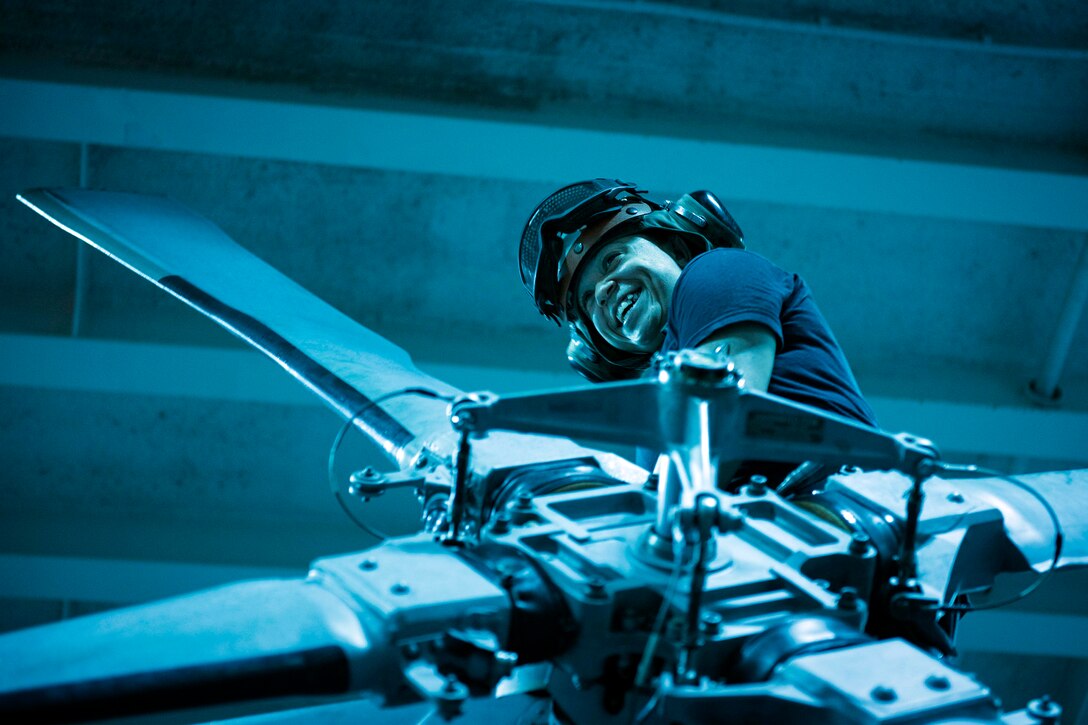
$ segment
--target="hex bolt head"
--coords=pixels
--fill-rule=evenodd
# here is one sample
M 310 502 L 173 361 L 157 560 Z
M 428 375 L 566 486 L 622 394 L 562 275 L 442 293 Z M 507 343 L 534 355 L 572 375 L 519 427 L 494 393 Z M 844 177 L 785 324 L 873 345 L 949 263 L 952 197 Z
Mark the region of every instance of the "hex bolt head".
M 531 510 L 533 498 L 532 494 L 527 491 L 521 491 L 516 495 L 515 508 L 521 511 Z
M 854 610 L 858 609 L 859 603 L 858 591 L 853 587 L 846 586 L 841 589 L 837 603 L 837 607 L 842 610 Z
M 949 679 L 942 675 L 931 675 L 925 679 L 924 685 L 928 688 L 937 691 L 943 691 L 951 689 L 951 683 Z
M 870 540 L 869 536 L 861 532 L 857 532 L 852 535 L 849 547 L 849 553 L 856 555 L 865 555 L 869 550 L 870 544 Z
M 405 595 L 409 593 L 410 589 L 409 585 L 403 582 L 397 582 L 391 586 L 390 590 L 392 594 L 397 595 Z
M 870 694 L 872 699 L 875 701 L 883 703 L 888 703 L 893 702 L 899 698 L 895 690 L 889 687 L 881 685 L 878 686 L 874 687 Z

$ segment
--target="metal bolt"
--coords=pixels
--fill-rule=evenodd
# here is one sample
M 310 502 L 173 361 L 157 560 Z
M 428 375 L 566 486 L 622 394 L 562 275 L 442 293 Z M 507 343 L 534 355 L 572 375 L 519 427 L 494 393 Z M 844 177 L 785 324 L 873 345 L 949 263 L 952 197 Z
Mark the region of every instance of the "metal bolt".
M 897 700 L 898 696 L 895 690 L 886 686 L 880 685 L 872 689 L 871 694 L 872 699 L 878 702 L 889 703 Z
M 767 490 L 767 478 L 759 475 L 754 475 L 750 477 L 746 491 L 749 495 L 758 497 L 766 494 Z
M 870 544 L 870 537 L 864 533 L 858 532 L 852 535 L 849 547 L 849 553 L 856 555 L 863 555 L 868 552 Z
M 953 503 L 960 504 L 964 503 L 965 499 L 963 495 L 958 491 L 954 491 L 949 493 L 946 497 L 948 501 Z
M 854 610 L 858 609 L 859 602 L 857 590 L 853 587 L 843 587 L 840 592 L 837 603 L 837 607 L 842 610 Z
M 1030 701 L 1027 705 L 1026 710 L 1028 715 L 1040 723 L 1047 725 L 1057 725 L 1063 711 L 1060 705 L 1052 700 L 1047 694 L 1037 699 Z
M 427 456 L 421 453 L 416 459 L 413 466 L 417 469 L 421 469 L 426 468 L 429 464 L 429 460 Z
M 942 675 L 931 675 L 925 679 L 925 685 L 930 689 L 940 691 L 944 691 L 951 688 L 951 683 L 949 679 Z
M 373 559 L 367 558 L 362 561 L 359 566 L 361 570 L 366 571 L 372 571 L 378 568 L 378 562 Z
M 589 597 L 593 599 L 602 599 L 607 598 L 607 592 L 605 582 L 599 578 L 594 578 L 589 581 L 587 585 L 587 592 Z
M 497 674 L 504 677 L 510 675 L 516 666 L 518 661 L 518 657 L 516 653 L 503 650 L 499 650 L 495 655 L 494 661 Z
M 574 245 L 573 249 L 574 253 L 579 254 L 581 254 L 584 248 L 584 245 L 580 242 L 579 242 Z
M 456 430 L 461 431 L 467 428 L 471 428 L 474 423 L 474 415 L 469 411 L 462 411 L 453 414 L 450 419 L 451 424 Z
M 509 514 L 505 512 L 500 512 L 492 518 L 491 525 L 491 532 L 496 535 L 506 534 L 510 529 L 511 518 Z
M 517 495 L 515 503 L 515 508 L 522 511 L 531 510 L 532 506 L 533 497 L 531 493 L 527 491 L 520 491 Z
M 702 614 L 701 621 L 704 631 L 708 634 L 717 634 L 721 629 L 723 619 L 721 615 L 716 612 L 708 611 Z
M 391 586 L 390 592 L 396 595 L 407 595 L 410 591 L 410 586 L 403 582 L 398 582 Z
M 447 722 L 461 715 L 461 705 L 468 695 L 468 688 L 458 681 L 455 676 L 449 675 L 442 689 L 436 694 L 437 706 L 440 717 Z

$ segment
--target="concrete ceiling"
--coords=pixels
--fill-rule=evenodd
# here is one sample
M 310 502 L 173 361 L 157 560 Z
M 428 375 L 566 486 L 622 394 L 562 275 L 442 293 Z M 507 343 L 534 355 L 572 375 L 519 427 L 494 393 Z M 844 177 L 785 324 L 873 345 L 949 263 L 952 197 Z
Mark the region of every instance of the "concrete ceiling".
M 881 4 L 858 0 L 775 3 L 660 2 L 563 0 L 484 2 L 246 2 L 142 3 L 8 2 L 0 35 L 0 62 L 19 73 L 106 79 L 110 82 L 307 99 L 319 103 L 377 106 L 666 135 L 871 152 L 885 155 L 967 160 L 977 163 L 1082 170 L 1088 145 L 1088 81 L 1083 66 L 1088 44 L 1088 12 L 1080 1 Z
M 562 183 L 588 176 L 618 174 L 668 196 L 704 186 L 718 191 L 743 226 L 751 247 L 808 280 L 886 426 L 931 436 L 954 456 L 1023 471 L 1088 465 L 1088 330 L 1076 305 L 1061 377 L 1062 405 L 1037 409 L 1020 391 L 1040 373 L 1087 242 L 1088 206 L 1088 2 L 881 3 L 850 0 L 763 2 L 560 0 L 514 2 L 7 2 L 0 25 L 0 293 L 0 464 L 5 470 L 0 550 L 33 561 L 73 556 L 295 568 L 317 555 L 366 543 L 336 509 L 323 480 L 324 455 L 339 422 L 268 364 L 189 309 L 30 214 L 12 198 L 25 187 L 63 185 L 167 194 L 212 219 L 246 247 L 340 309 L 407 349 L 421 366 L 463 387 L 506 390 L 576 382 L 563 363 L 561 334 L 535 313 L 517 279 L 515 256 L 520 227 L 535 202 Z M 411 501 L 382 502 L 375 515 L 398 531 L 411 526 Z M 82 599 L 124 600 L 106 585 Z M 366 460 L 358 448 L 344 467 Z

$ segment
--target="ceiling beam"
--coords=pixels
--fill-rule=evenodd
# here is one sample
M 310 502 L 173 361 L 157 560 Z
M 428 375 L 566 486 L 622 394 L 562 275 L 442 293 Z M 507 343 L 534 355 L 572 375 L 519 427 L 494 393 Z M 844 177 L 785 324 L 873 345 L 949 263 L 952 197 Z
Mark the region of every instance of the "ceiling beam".
M 1070 230 L 1088 230 L 1088 177 L 828 152 L 758 146 L 438 116 L 271 101 L 6 79 L 0 79 L 0 136 L 137 148 L 275 159 L 412 172 L 557 184 L 607 173 L 649 182 L 657 189 L 713 188 L 726 199 Z
M 186 397 L 299 405 L 320 405 L 318 399 L 282 372 L 279 367 L 256 352 L 172 345 L 36 336 L 0 335 L 0 385 L 115 394 Z M 1088 463 L 1084 442 L 1088 437 L 1088 413 L 1026 407 L 992 406 L 943 401 L 869 397 L 882 425 L 893 431 L 907 431 L 933 439 L 943 450 L 967 453 Z M 426 372 L 466 390 L 491 390 L 499 394 L 570 386 L 577 383 L 569 374 L 417 362 Z

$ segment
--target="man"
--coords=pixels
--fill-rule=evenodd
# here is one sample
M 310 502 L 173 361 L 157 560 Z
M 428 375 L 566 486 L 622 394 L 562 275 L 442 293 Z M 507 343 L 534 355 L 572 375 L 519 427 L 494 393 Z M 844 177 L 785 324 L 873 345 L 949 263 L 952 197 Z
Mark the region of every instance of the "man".
M 765 391 L 873 426 L 876 418 L 861 394 L 844 355 L 801 277 L 781 270 L 761 256 L 745 251 L 740 227 L 710 192 L 695 192 L 665 206 L 652 201 L 633 185 L 608 178 L 566 186 L 545 199 L 532 214 L 523 232 L 519 254 L 522 280 L 543 315 L 568 324 L 571 337 L 567 358 L 583 375 L 598 382 L 638 376 L 655 353 L 691 348 L 728 354 L 750 388 Z M 787 467 L 752 462 L 741 471 L 760 473 L 781 481 Z

